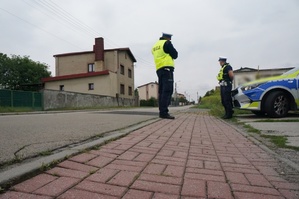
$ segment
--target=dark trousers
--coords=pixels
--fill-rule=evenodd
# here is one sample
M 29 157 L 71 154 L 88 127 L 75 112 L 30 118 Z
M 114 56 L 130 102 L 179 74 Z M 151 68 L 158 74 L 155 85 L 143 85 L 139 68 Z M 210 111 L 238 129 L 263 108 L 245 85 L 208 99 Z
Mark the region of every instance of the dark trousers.
M 158 102 L 159 104 L 159 108 L 160 116 L 165 116 L 169 114 L 168 106 L 170 105 L 173 91 L 173 70 L 167 70 L 163 68 L 162 68 L 158 70 L 157 71 L 158 80 L 159 86 L 159 92 L 158 90 L 159 98 Z
M 225 115 L 230 116 L 233 114 L 232 105 L 232 98 L 231 94 L 232 86 L 233 85 L 229 84 L 226 86 L 220 86 L 221 94 L 221 100 L 222 104 L 224 107 L 225 111 Z

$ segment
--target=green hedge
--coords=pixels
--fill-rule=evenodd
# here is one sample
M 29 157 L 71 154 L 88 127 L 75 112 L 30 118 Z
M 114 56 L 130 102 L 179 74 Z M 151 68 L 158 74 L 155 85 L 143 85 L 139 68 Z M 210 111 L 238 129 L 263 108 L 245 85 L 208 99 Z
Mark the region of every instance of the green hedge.
M 154 98 L 150 98 L 149 100 L 140 100 L 140 106 L 143 106 L 156 107 L 158 106 L 158 100 Z

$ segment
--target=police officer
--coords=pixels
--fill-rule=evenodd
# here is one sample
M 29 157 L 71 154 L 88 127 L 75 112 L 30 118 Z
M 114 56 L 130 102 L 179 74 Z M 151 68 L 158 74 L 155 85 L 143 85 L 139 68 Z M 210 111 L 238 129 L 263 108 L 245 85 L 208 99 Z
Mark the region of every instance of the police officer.
M 154 60 L 156 67 L 156 72 L 158 77 L 159 89 L 158 91 L 159 95 L 159 117 L 167 119 L 175 119 L 175 117 L 170 115 L 169 114 L 168 106 L 170 105 L 173 91 L 173 86 L 174 78 L 173 80 L 174 64 L 174 59 L 178 58 L 178 53 L 171 42 L 172 34 L 162 33 L 162 37 L 156 42 L 152 48 L 152 52 Z
M 221 68 L 218 74 L 217 79 L 219 82 L 221 93 L 221 98 L 222 106 L 223 104 L 225 111 L 225 115 L 221 118 L 225 119 L 229 119 L 232 118 L 233 113 L 232 100 L 231 94 L 232 86 L 232 82 L 234 77 L 233 70 L 229 63 L 226 62 L 227 58 L 225 57 L 219 57 L 219 61 Z

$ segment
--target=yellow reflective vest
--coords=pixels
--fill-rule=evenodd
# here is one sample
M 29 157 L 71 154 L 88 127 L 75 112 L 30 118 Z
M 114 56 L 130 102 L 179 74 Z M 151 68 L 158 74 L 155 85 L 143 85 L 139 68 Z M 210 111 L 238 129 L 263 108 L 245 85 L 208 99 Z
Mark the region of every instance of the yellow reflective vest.
M 224 64 L 226 65 L 222 66 L 217 76 L 217 80 L 220 81 L 224 79 L 223 74 L 224 68 L 229 64 Z
M 174 61 L 172 57 L 168 54 L 164 52 L 163 47 L 165 43 L 168 40 L 160 40 L 153 46 L 152 50 L 152 54 L 153 54 L 156 67 L 156 70 L 158 70 L 163 67 L 167 66 L 168 67 L 174 67 Z

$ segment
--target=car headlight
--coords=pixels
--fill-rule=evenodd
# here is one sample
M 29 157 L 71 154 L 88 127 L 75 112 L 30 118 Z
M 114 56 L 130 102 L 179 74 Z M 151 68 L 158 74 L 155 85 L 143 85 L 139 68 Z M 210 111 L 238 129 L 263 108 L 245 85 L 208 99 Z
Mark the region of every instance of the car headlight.
M 262 84 L 251 84 L 253 85 L 242 86 L 241 89 L 243 91 L 251 90 L 256 88 Z

